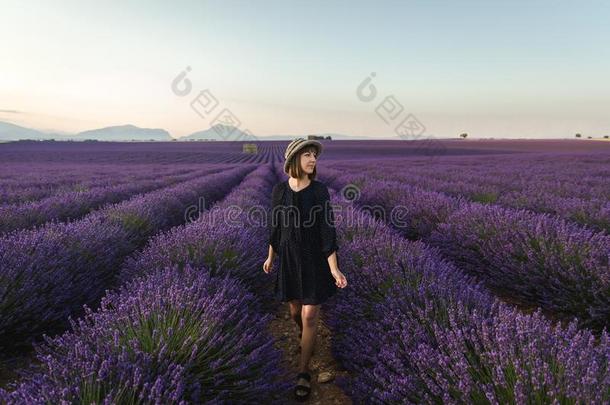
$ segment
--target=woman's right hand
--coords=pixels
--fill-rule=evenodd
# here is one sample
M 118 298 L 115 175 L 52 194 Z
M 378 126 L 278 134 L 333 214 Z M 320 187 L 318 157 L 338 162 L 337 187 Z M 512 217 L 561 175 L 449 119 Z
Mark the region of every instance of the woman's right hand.
M 268 257 L 265 262 L 264 261 L 263 268 L 264 272 L 268 274 L 270 272 L 271 272 L 273 266 L 273 262 L 272 258 Z

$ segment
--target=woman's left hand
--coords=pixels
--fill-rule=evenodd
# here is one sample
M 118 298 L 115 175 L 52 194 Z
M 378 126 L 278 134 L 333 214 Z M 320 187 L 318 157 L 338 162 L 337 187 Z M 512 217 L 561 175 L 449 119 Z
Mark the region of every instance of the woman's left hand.
M 338 270 L 331 270 L 331 273 L 335 279 L 337 287 L 341 288 L 345 288 L 347 285 L 347 280 L 343 273 L 337 269 Z

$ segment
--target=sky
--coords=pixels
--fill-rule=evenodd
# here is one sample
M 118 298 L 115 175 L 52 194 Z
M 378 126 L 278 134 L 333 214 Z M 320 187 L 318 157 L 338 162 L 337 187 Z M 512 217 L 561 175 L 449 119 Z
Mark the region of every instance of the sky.
M 440 137 L 456 137 L 465 131 L 471 137 L 556 138 L 610 134 L 610 3 L 563 1 L 226 1 L 0 1 L 0 120 L 40 130 L 68 133 L 127 123 L 146 128 L 165 128 L 175 138 L 208 128 L 228 111 L 240 128 L 256 135 L 334 133 L 371 136 L 394 136 L 402 121 L 414 116 L 424 134 Z

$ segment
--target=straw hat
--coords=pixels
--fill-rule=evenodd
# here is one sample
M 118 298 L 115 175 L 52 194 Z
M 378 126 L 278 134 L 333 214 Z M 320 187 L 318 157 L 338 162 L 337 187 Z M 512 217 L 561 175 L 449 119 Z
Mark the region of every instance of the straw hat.
M 288 173 L 288 169 L 291 158 L 296 155 L 298 151 L 305 147 L 309 145 L 316 147 L 317 151 L 317 157 L 321 154 L 323 147 L 321 143 L 315 140 L 306 140 L 303 138 L 297 138 L 290 143 L 287 147 L 284 155 L 285 159 L 284 166 L 284 172 Z

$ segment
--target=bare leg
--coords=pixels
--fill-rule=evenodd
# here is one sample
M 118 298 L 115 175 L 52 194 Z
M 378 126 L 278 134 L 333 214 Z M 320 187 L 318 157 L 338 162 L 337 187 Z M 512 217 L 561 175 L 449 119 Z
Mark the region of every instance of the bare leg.
M 289 301 L 290 311 L 290 315 L 292 319 L 297 325 L 298 326 L 301 333 L 302 333 L 303 327 L 302 319 L 301 315 L 302 305 L 300 301 L 298 300 L 291 300 L 293 301 Z
M 299 372 L 309 372 L 309 362 L 312 355 L 316 337 L 320 308 L 321 305 L 302 305 L 302 314 L 303 328 L 301 344 L 301 356 L 299 368 Z M 307 382 L 304 379 L 303 382 Z

